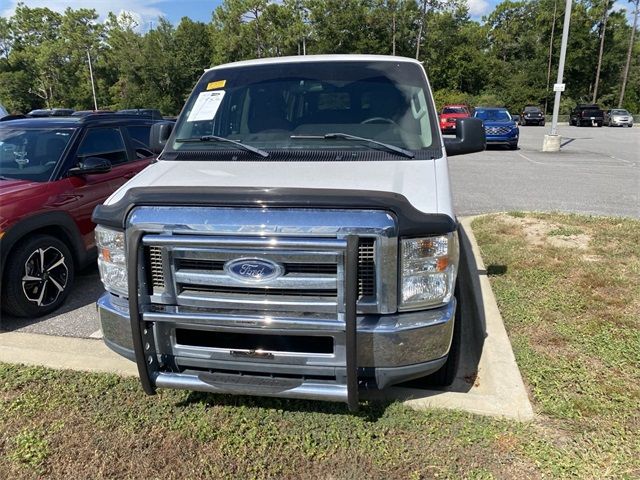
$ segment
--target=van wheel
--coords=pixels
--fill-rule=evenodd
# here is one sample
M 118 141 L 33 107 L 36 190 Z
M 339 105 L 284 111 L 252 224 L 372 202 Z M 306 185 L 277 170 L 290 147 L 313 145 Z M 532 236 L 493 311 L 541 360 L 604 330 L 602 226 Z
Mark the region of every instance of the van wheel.
M 459 286 L 456 286 L 455 296 L 457 301 L 456 310 L 454 320 L 454 325 L 452 341 L 447 360 L 443 366 L 437 371 L 427 377 L 427 381 L 431 385 L 439 387 L 446 387 L 451 385 L 454 381 L 456 377 L 460 360 L 461 352 L 462 330 L 463 330 L 462 319 L 462 304 Z
M 18 317 L 37 317 L 48 314 L 58 308 L 65 300 L 69 294 L 73 283 L 75 270 L 74 261 L 66 244 L 50 235 L 37 235 L 23 243 L 12 251 L 7 261 L 3 285 L 2 300 L 2 307 L 5 312 Z

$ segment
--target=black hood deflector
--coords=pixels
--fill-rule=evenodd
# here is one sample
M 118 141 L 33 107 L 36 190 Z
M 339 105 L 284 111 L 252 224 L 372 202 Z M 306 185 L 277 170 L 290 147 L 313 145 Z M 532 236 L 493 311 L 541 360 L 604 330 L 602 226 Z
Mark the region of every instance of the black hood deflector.
M 132 188 L 127 191 L 121 200 L 111 205 L 98 205 L 94 210 L 92 219 L 96 224 L 124 230 L 127 218 L 132 209 L 138 206 L 197 206 L 220 207 L 291 208 L 350 209 L 386 210 L 395 214 L 398 222 L 399 234 L 403 236 L 415 236 L 429 234 L 444 234 L 457 230 L 457 221 L 446 214 L 425 213 L 417 209 L 402 195 L 391 192 L 360 190 L 277 188 L 243 187 L 176 187 L 158 186 Z

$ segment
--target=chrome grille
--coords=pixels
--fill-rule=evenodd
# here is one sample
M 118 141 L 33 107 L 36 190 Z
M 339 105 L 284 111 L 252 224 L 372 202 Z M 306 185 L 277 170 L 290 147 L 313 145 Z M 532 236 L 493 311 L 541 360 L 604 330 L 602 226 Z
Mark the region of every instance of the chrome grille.
M 287 263 L 283 265 L 285 270 L 285 274 L 300 273 L 315 273 L 336 274 L 336 266 L 328 264 Z M 192 270 L 223 271 L 225 261 L 215 261 L 199 259 L 178 259 L 175 266 L 179 269 Z
M 242 286 L 230 279 L 224 270 L 225 260 L 202 258 L 208 254 L 202 250 L 195 250 L 191 253 L 185 250 L 178 250 L 173 262 L 173 275 L 175 282 L 175 291 L 177 295 L 196 295 L 204 293 L 215 293 L 235 295 L 239 301 L 242 295 L 258 295 L 267 299 L 271 296 L 285 296 L 289 295 L 323 297 L 336 299 L 338 294 L 335 280 L 338 273 L 338 263 L 282 262 L 285 271 L 279 288 L 271 284 L 260 286 Z M 361 238 L 358 245 L 358 299 L 375 300 L 376 288 L 375 238 Z M 146 248 L 147 260 L 151 273 L 151 285 L 153 292 L 163 288 L 165 275 L 162 260 L 162 247 L 152 246 Z M 198 255 L 200 258 L 193 258 L 188 255 Z
M 358 296 L 359 298 L 375 296 L 376 288 L 376 276 L 375 253 L 375 240 L 371 238 L 364 238 L 359 240 L 358 251 Z
M 488 126 L 490 127 L 485 127 L 485 130 L 486 134 L 491 135 L 504 135 L 508 134 L 511 130 L 511 128 L 509 127 L 496 127 Z
M 344 271 L 343 240 L 327 238 L 250 237 L 234 236 L 181 235 L 146 235 L 143 240 L 144 245 L 161 249 L 161 254 L 165 259 L 163 274 L 167 280 L 165 292 L 158 293 L 155 288 L 149 289 L 152 303 L 169 303 L 182 307 L 201 307 L 216 310 L 246 309 L 267 312 L 278 310 L 314 312 L 324 312 L 335 320 L 343 307 L 343 292 L 337 287 L 343 283 Z M 289 267 L 282 275 L 262 283 L 235 277 L 223 269 L 226 262 L 253 257 Z
M 143 230 L 141 264 L 144 274 L 140 292 L 146 294 L 145 309 L 154 309 L 154 305 L 166 306 L 177 311 L 188 309 L 220 314 L 234 310 L 273 316 L 273 312 L 289 312 L 294 316 L 319 314 L 325 318 L 335 318 L 336 308 L 342 308 L 344 299 L 340 291 L 341 281 L 345 279 L 343 244 L 346 238 L 355 238 L 358 255 L 354 278 L 359 314 L 379 313 L 386 314 L 395 312 L 397 307 L 397 231 L 393 214 L 378 210 L 270 209 L 208 207 L 136 207 L 132 228 Z M 250 257 L 277 263 L 282 269 L 280 276 L 263 283 L 243 282 L 224 271 L 226 262 Z M 271 291 L 245 299 L 242 294 L 230 291 L 229 287 L 260 288 L 268 284 Z M 324 291 L 322 296 L 296 295 L 299 290 Z M 221 287 L 217 294 L 208 290 L 217 286 Z M 291 290 L 290 296 L 276 289 Z M 274 249 L 271 242 L 276 242 L 280 245 Z
M 162 289 L 165 287 L 162 257 L 162 251 L 160 247 L 154 246 L 146 248 L 148 263 L 151 275 L 151 284 L 154 289 Z

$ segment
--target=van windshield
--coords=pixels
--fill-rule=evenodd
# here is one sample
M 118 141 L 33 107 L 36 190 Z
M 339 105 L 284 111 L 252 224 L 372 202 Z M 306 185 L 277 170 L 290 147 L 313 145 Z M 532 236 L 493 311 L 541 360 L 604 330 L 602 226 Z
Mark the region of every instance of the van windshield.
M 237 148 L 230 142 L 212 138 L 221 137 L 265 150 L 339 149 L 343 150 L 380 148 L 373 143 L 358 141 L 341 136 L 324 136 L 328 134 L 338 133 L 366 138 L 413 151 L 431 148 L 438 137 L 433 121 L 432 103 L 421 66 L 409 62 L 369 61 L 310 61 L 243 66 L 234 66 L 208 71 L 201 79 L 184 108 L 165 153 L 175 151 L 227 150 Z

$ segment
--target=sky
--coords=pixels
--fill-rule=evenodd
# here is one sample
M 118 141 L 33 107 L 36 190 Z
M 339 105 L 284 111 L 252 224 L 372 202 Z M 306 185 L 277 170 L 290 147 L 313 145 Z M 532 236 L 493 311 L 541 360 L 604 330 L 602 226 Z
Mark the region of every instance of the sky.
M 29 7 L 47 7 L 53 10 L 63 12 L 68 6 L 74 9 L 83 8 L 95 9 L 103 20 L 109 11 L 116 13 L 123 11 L 131 12 L 141 25 L 141 30 L 146 31 L 158 17 L 163 16 L 176 25 L 184 15 L 194 20 L 208 23 L 211 19 L 212 12 L 223 0 L 0 0 L 0 16 L 7 17 L 12 15 L 16 5 L 20 1 Z M 478 20 L 492 11 L 500 0 L 467 0 L 471 17 Z M 630 12 L 629 3 L 625 0 L 617 0 L 615 9 L 625 8 Z

